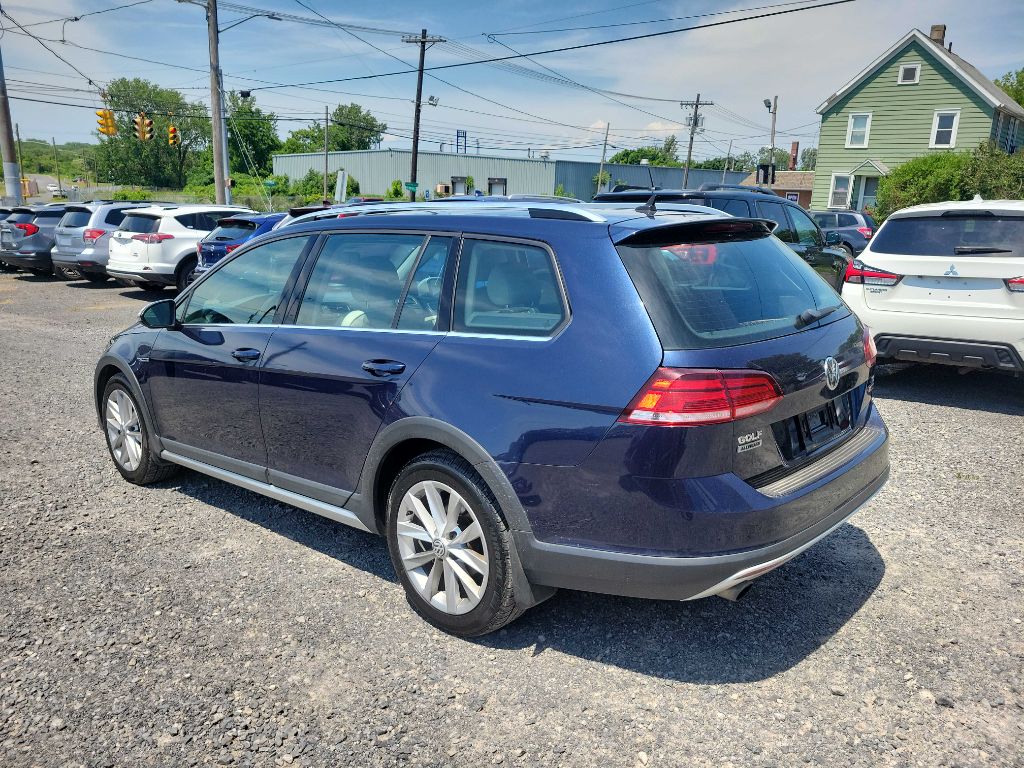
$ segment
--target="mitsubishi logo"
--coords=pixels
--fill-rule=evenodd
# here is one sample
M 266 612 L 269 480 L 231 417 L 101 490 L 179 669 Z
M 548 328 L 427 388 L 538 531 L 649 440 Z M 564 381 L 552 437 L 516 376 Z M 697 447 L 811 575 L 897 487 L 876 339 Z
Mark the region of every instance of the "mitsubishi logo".
M 949 269 L 944 272 L 944 276 L 960 276 L 954 264 L 949 265 Z
M 834 390 L 838 387 L 840 376 L 839 365 L 836 359 L 830 356 L 825 359 L 823 364 L 826 382 L 829 389 Z

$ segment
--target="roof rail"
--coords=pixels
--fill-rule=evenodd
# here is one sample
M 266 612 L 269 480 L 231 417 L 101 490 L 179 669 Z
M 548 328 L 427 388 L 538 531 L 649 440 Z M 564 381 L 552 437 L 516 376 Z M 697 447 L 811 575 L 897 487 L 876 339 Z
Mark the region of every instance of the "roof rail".
M 663 187 L 656 186 L 652 187 L 650 186 L 623 184 L 617 184 L 609 191 L 614 192 L 642 190 L 661 190 Z
M 755 192 L 774 196 L 778 196 L 775 191 L 767 187 L 756 185 L 724 184 L 712 183 L 706 183 L 698 187 L 698 191 L 734 190 L 738 191 Z

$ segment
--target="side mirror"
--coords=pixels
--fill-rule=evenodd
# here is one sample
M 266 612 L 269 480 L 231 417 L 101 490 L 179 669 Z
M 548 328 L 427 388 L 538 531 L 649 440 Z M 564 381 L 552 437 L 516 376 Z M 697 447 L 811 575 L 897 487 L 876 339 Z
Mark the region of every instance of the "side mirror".
M 148 305 L 139 313 L 139 317 L 143 325 L 149 328 L 156 329 L 168 329 L 176 327 L 176 306 L 173 299 L 166 299 L 154 302 Z
M 838 232 L 832 232 L 826 233 L 825 238 L 825 244 L 830 246 L 839 245 L 843 242 L 841 236 Z

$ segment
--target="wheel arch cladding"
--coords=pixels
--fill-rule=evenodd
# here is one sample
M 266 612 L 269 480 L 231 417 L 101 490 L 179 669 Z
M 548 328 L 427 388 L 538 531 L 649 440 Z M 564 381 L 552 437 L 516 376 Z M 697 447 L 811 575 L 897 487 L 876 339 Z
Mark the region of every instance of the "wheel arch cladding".
M 94 399 L 98 421 L 103 427 L 103 412 L 102 399 L 104 390 L 112 377 L 119 374 L 125 378 L 133 396 L 138 404 L 142 417 L 149 428 L 154 449 L 159 453 L 162 447 L 159 436 L 146 399 L 143 395 L 141 387 L 134 373 L 128 364 L 115 357 L 107 355 L 103 357 L 97 367 L 94 379 Z

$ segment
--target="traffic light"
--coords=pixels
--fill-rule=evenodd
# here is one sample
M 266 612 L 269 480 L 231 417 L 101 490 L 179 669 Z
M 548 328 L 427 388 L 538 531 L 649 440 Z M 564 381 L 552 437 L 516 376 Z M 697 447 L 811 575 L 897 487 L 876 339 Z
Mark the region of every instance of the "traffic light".
M 95 112 L 98 117 L 99 132 L 107 136 L 111 136 L 116 135 L 117 129 L 112 110 L 106 109 L 102 109 Z
M 135 127 L 135 135 L 141 141 L 147 141 L 153 139 L 153 121 L 147 118 L 145 112 L 141 112 L 132 120 Z
M 168 144 L 172 146 L 180 144 L 180 137 L 177 128 L 171 124 L 168 129 Z

